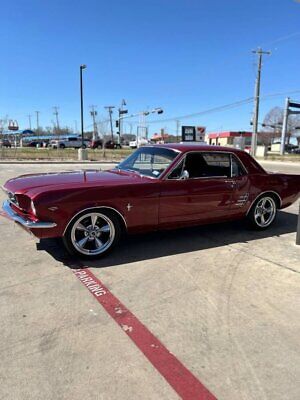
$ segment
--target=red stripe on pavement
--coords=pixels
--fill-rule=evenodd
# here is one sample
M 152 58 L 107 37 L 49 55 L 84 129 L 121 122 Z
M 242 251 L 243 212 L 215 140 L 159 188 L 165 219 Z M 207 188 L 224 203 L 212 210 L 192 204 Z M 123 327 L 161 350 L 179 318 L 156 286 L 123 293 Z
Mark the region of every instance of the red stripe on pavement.
M 151 363 L 183 400 L 216 400 L 216 398 L 158 339 L 112 294 L 94 274 L 88 269 L 72 270 L 77 277 L 87 288 L 108 313 L 130 338 L 143 353 Z

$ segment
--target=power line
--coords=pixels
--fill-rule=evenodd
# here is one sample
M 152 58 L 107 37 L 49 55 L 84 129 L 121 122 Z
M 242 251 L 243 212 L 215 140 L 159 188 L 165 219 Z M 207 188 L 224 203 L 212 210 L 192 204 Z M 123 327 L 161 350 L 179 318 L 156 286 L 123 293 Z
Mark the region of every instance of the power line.
M 266 98 L 274 97 L 278 97 L 284 95 L 291 94 L 300 93 L 300 90 L 295 90 L 291 91 L 281 92 L 276 93 L 268 94 L 260 97 L 261 99 L 262 100 Z
M 194 113 L 185 115 L 177 116 L 170 118 L 149 121 L 148 123 L 152 123 L 169 122 L 183 119 L 192 118 L 194 117 L 208 114 L 225 110 L 238 107 L 242 105 L 250 103 L 253 101 L 253 97 L 250 97 L 245 99 L 231 103 L 224 105 L 215 107 L 202 111 L 201 111 Z
M 254 101 L 254 97 L 250 97 L 238 101 L 220 106 L 189 114 L 178 116 L 157 120 L 153 120 L 147 121 L 148 124 L 164 122 L 172 122 L 178 120 L 190 118 L 223 111 L 240 107 L 244 105 L 249 104 Z M 266 98 L 278 97 L 289 94 L 293 94 L 300 93 L 300 89 L 295 90 L 282 92 L 270 93 L 259 97 L 261 101 L 268 99 Z M 139 121 L 131 121 L 130 124 L 137 124 Z M 102 122 L 108 122 L 111 120 L 107 119 Z M 92 124 L 87 126 L 92 128 Z M 129 115 L 128 119 L 131 117 Z
M 270 42 L 265 43 L 261 46 L 270 46 L 277 43 L 287 40 L 296 36 L 300 35 L 300 31 L 296 31 L 298 32 L 291 33 L 293 34 L 285 35 L 274 40 Z

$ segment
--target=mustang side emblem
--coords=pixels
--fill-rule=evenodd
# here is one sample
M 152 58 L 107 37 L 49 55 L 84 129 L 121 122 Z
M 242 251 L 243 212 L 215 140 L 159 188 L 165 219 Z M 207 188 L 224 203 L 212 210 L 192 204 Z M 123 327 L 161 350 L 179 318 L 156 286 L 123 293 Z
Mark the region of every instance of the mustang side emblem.
M 128 202 L 127 207 L 128 213 L 130 211 L 133 206 L 129 203 Z
M 249 197 L 249 193 L 247 193 L 245 194 L 240 196 L 237 201 L 235 205 L 239 206 L 240 207 L 241 207 L 246 204 L 247 201 Z

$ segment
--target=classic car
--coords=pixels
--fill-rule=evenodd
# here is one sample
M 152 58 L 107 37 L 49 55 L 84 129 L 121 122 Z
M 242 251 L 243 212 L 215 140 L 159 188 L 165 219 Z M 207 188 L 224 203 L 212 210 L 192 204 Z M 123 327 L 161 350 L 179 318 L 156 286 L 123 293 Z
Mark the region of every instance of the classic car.
M 30 175 L 21 176 L 7 181 L 3 188 L 7 192 L 8 198 L 2 206 L 6 215 L 39 238 L 47 238 L 62 237 L 68 251 L 78 256 L 92 259 L 102 256 L 114 248 L 121 236 L 122 232 L 135 233 L 161 229 L 167 229 L 246 218 L 257 229 L 266 229 L 273 223 L 278 209 L 285 208 L 297 200 L 300 194 L 300 176 L 266 172 L 248 153 L 232 148 L 187 144 L 167 144 L 141 147 L 114 168 L 106 171 L 90 170 Z

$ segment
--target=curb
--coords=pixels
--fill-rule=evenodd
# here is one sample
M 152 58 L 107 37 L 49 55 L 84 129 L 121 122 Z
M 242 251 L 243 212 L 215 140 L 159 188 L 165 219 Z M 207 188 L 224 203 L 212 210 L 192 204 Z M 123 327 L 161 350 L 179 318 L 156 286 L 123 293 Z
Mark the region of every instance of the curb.
M 4 161 L 0 160 L 0 165 L 3 164 L 48 164 L 46 165 L 55 164 L 71 164 L 69 165 L 76 164 L 85 164 L 89 165 L 100 164 L 117 164 L 120 162 L 118 161 L 73 161 L 45 160 L 47 161 L 39 160 L 6 160 Z

